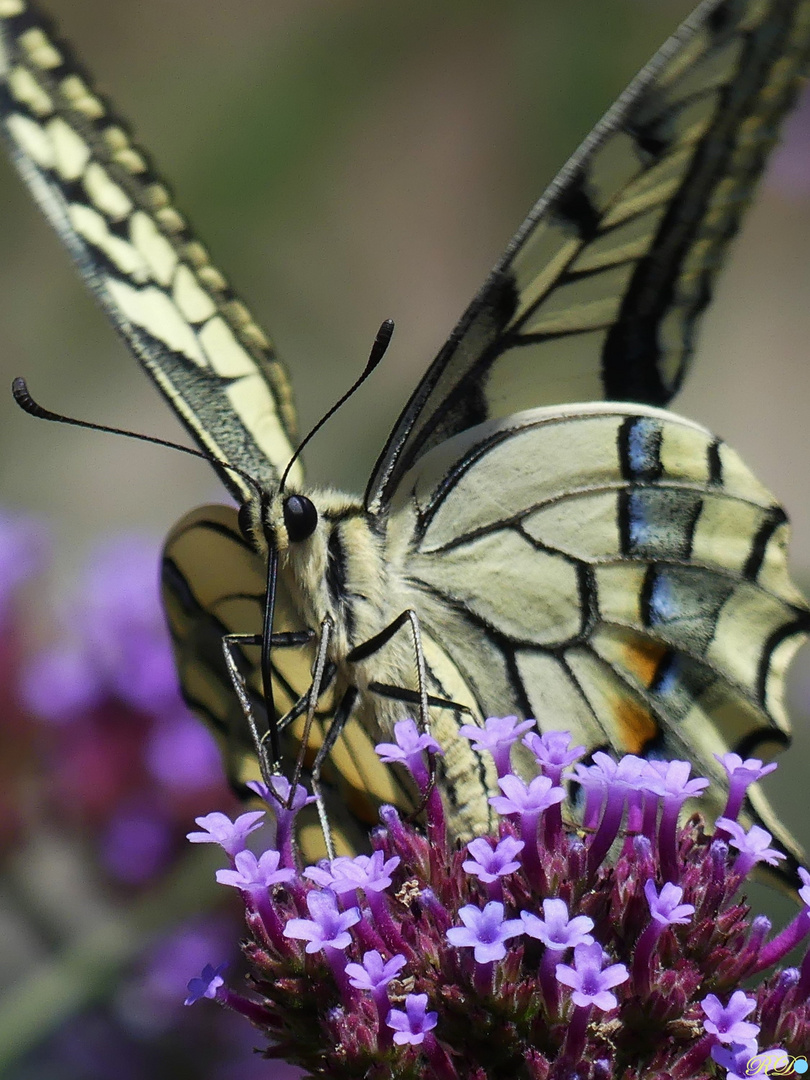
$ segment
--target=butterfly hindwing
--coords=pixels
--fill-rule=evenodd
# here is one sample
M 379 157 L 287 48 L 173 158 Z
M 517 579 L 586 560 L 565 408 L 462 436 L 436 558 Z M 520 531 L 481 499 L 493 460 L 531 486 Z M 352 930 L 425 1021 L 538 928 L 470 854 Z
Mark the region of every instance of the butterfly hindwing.
M 231 461 L 267 487 L 273 485 L 292 454 L 297 427 L 288 378 L 269 340 L 228 285 L 173 204 L 169 191 L 155 173 L 145 153 L 131 141 L 127 127 L 109 108 L 33 4 L 25 0 L 0 0 L 0 123 L 13 160 L 108 315 L 201 447 L 219 461 Z M 251 491 L 241 478 L 217 465 L 218 471 L 235 496 L 243 500 Z
M 710 298 L 713 280 L 775 140 L 780 120 L 793 101 L 810 59 L 810 2 L 806 0 L 706 0 L 628 87 L 541 197 L 415 391 L 393 431 L 366 490 L 366 505 L 376 509 L 390 499 L 401 476 L 432 446 L 476 424 L 534 406 L 603 399 L 665 405 L 679 388 L 692 352 L 697 320 Z
M 712 755 L 730 750 L 769 757 L 789 740 L 781 687 L 786 666 L 810 628 L 807 604 L 790 580 L 786 568 L 787 523 L 781 508 L 730 448 L 697 425 L 660 410 L 605 404 L 529 411 L 467 431 L 426 456 L 402 484 L 390 518 L 391 543 L 398 546 L 400 530 L 411 536 L 405 576 L 426 633 L 440 643 L 476 698 L 480 715 L 508 712 L 535 717 L 542 730 L 570 726 L 587 746 L 654 756 L 689 758 L 722 789 L 722 770 Z
M 212 504 L 190 511 L 171 531 L 165 543 L 162 567 L 162 594 L 185 702 L 218 736 L 232 787 L 243 793 L 245 781 L 260 778 L 255 747 L 224 662 L 222 642 L 226 634 L 261 634 L 265 596 L 265 561 L 247 544 L 239 529 L 236 509 Z M 333 802 L 334 840 L 339 851 L 358 849 L 357 822 L 368 828 L 377 823 L 377 809 L 383 803 L 395 803 L 407 811 L 415 809 L 410 791 L 378 760 L 370 734 L 355 720 L 351 720 L 336 743 L 324 778 L 327 802 Z M 310 687 L 314 648 L 306 645 L 274 650 L 272 657 L 274 702 L 280 714 L 285 714 Z M 267 728 L 259 665 L 259 647 L 240 645 L 239 656 L 254 714 L 262 730 Z M 301 630 L 301 619 L 280 578 L 276 589 L 274 632 Z M 307 759 L 308 764 L 324 737 L 326 724 L 335 704 L 330 690 L 321 696 Z M 293 725 L 284 740 L 284 761 L 291 768 L 298 757 L 303 721 Z M 312 860 L 325 854 L 317 825 L 313 820 L 306 827 L 307 840 L 301 841 Z

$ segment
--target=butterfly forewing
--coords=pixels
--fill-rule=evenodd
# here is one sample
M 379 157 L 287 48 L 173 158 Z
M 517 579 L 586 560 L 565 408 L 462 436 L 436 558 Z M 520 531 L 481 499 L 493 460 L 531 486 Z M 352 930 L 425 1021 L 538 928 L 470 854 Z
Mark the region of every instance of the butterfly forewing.
M 296 424 L 288 378 L 270 343 L 192 233 L 145 154 L 130 138 L 127 127 L 110 109 L 34 5 L 24 0 L 0 0 L 0 124 L 16 165 L 108 315 L 198 443 L 219 462 L 233 462 L 265 486 L 273 486 L 292 453 Z M 241 478 L 217 465 L 219 473 L 236 497 L 244 500 L 252 491 Z
M 366 494 L 367 506 L 378 507 L 391 497 L 398 480 L 428 448 L 476 424 L 534 406 L 603 399 L 664 405 L 679 388 L 692 351 L 697 320 L 709 299 L 713 280 L 776 138 L 780 120 L 793 101 L 810 56 L 810 0 L 711 0 L 702 4 L 635 79 L 543 194 L 407 404 L 375 469 Z

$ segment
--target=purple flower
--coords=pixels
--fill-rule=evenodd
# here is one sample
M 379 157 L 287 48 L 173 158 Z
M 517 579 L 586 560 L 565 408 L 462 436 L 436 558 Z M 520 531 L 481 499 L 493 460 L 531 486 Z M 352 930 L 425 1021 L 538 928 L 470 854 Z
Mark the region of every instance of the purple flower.
M 564 788 L 554 786 L 550 777 L 536 776 L 528 785 L 517 776 L 508 773 L 497 781 L 504 795 L 491 797 L 489 802 L 497 812 L 503 815 L 519 815 L 521 838 L 525 846 L 523 857 L 526 874 L 532 881 L 539 881 L 543 875 L 542 863 L 538 845 L 538 824 L 542 813 L 553 808 L 554 817 L 547 831 L 547 841 L 553 845 L 561 824 L 561 817 L 558 805 L 565 797 Z M 548 827 L 550 819 L 545 819 Z
M 409 770 L 423 795 L 427 793 L 430 782 L 430 774 L 426 766 L 424 757 L 425 753 L 441 755 L 443 751 L 435 739 L 428 733 L 420 733 L 414 720 L 409 718 L 398 722 L 394 725 L 395 743 L 381 743 L 374 748 L 383 763 L 401 763 Z
M 683 894 L 683 888 L 668 882 L 663 884 L 659 895 L 653 880 L 648 880 L 644 887 L 644 892 L 648 902 L 652 919 L 664 926 L 679 924 L 688 924 L 695 911 L 695 907 L 690 904 L 682 904 Z
M 285 937 L 308 941 L 306 953 L 315 953 L 327 947 L 337 950 L 345 950 L 350 944 L 352 939 L 347 929 L 360 921 L 361 914 L 357 906 L 340 912 L 335 895 L 328 891 L 311 890 L 307 895 L 307 906 L 312 919 L 293 918 L 288 921 L 284 930 Z
M 114 809 L 101 837 L 101 848 L 106 868 L 120 881 L 132 884 L 139 884 L 147 881 L 165 868 L 173 852 L 173 829 L 171 821 L 160 811 L 159 803 L 155 805 L 150 801 L 139 805 L 120 805 Z
M 737 753 L 729 752 L 722 755 L 714 755 L 727 772 L 729 780 L 729 789 L 726 806 L 721 816 L 725 818 L 736 819 L 739 813 L 748 787 L 776 769 L 776 762 L 766 765 L 759 759 L 752 758 L 743 760 Z
M 578 761 L 586 752 L 585 745 L 572 746 L 571 732 L 565 731 L 551 731 L 540 735 L 535 732 L 531 732 L 525 736 L 522 742 L 533 754 L 544 775 L 549 777 L 554 785 L 559 785 L 563 770 Z
M 514 814 L 522 816 L 527 815 L 536 817 L 549 807 L 565 799 L 565 792 L 562 788 L 554 786 L 548 777 L 538 776 L 532 779 L 528 785 L 516 775 L 508 774 L 497 781 L 504 795 L 491 797 L 489 802 L 497 812 L 505 816 Z
M 84 641 L 110 691 L 133 707 L 155 715 L 181 707 L 171 646 L 160 601 L 159 578 L 160 545 L 153 538 L 131 533 L 104 543 L 92 554 L 82 592 L 84 604 L 75 616 Z
M 459 728 L 459 734 L 469 739 L 475 752 L 490 752 L 494 760 L 498 776 L 504 776 L 510 770 L 510 751 L 512 746 L 522 734 L 535 726 L 535 720 L 519 721 L 516 716 L 486 718 L 483 731 L 478 725 L 465 724 Z
M 188 995 L 183 1003 L 190 1006 L 202 998 L 214 999 L 217 995 L 217 991 L 225 984 L 221 973 L 227 968 L 227 964 L 222 964 L 215 968 L 211 964 L 206 964 L 200 976 L 192 978 L 188 983 Z
M 810 1043 L 810 952 L 795 970 L 769 971 L 810 933 L 810 869 L 799 873 L 803 910 L 774 938 L 767 918 L 754 918 L 736 895 L 740 887 L 739 856 L 724 839 L 712 838 L 697 815 L 682 825 L 670 822 L 676 880 L 667 876 L 659 817 L 705 787 L 685 763 L 650 763 L 631 756 L 616 762 L 600 754 L 586 772 L 603 801 L 599 826 L 591 838 L 575 824 L 580 806 L 569 807 L 553 828 L 558 789 L 548 774 L 533 780 L 504 775 L 495 802 L 518 817 L 521 831 L 533 821 L 532 842 L 516 838 L 513 822 L 502 822 L 460 850 L 440 811 L 426 801 L 419 825 L 401 819 L 392 806 L 380 809 L 381 826 L 371 836 L 373 855 L 340 857 L 305 871 L 295 853 L 296 879 L 287 887 L 267 887 L 253 856 L 249 874 L 240 862 L 219 876 L 245 887 L 260 879 L 257 896 L 242 888 L 249 935 L 243 949 L 250 969 L 245 996 L 220 987 L 216 1002 L 248 1017 L 274 1044 L 269 1051 L 287 1055 L 313 1075 L 410 1074 L 409 1069 L 442 1080 L 477 1075 L 585 1076 L 605 1080 L 628 1069 L 643 1076 L 745 1075 L 742 1045 L 756 1065 L 767 1062 L 751 1038 L 799 1056 Z M 592 861 L 594 848 L 622 828 L 627 807 L 626 834 L 604 852 L 604 864 Z M 570 738 L 545 739 L 550 758 L 567 759 Z M 508 1016 L 519 1018 L 504 1041 L 491 1036 Z M 747 997 L 737 993 L 743 980 L 767 971 Z M 429 1001 L 436 1011 L 441 1042 L 427 1023 Z M 756 856 L 767 850 L 767 836 L 751 833 Z M 296 1007 L 301 994 L 308 994 L 304 1011 Z M 285 865 L 273 857 L 270 874 Z
M 193 792 L 207 789 L 222 783 L 222 761 L 215 739 L 199 720 L 182 708 L 175 715 L 158 718 L 149 734 L 145 752 L 146 765 L 152 778 L 163 787 L 174 792 Z
M 235 869 L 221 869 L 216 872 L 216 879 L 220 884 L 232 886 L 250 893 L 267 889 L 277 884 L 290 880 L 297 875 L 293 868 L 279 868 L 280 854 L 277 850 L 268 849 L 257 858 L 252 851 L 246 850 L 238 852 L 234 857 Z
M 574 967 L 561 964 L 556 965 L 556 977 L 559 982 L 573 989 L 572 1000 L 575 1005 L 581 1008 L 593 1006 L 605 1012 L 615 1009 L 619 1004 L 615 995 L 610 993 L 610 989 L 626 981 L 630 974 L 624 964 L 613 964 L 603 970 L 604 954 L 601 946 L 597 941 L 591 944 L 578 944 L 574 950 Z
M 438 1013 L 426 1011 L 428 999 L 427 994 L 408 994 L 405 1000 L 405 1011 L 392 1009 L 388 1015 L 387 1024 L 395 1032 L 393 1038 L 394 1042 L 399 1045 L 407 1044 L 418 1045 L 424 1041 L 426 1034 L 436 1027 L 438 1020 Z
M 308 793 L 302 785 L 296 785 L 295 792 L 291 791 L 291 783 L 286 777 L 278 775 L 270 777 L 270 787 L 261 781 L 249 781 L 246 786 L 262 799 L 273 812 L 276 823 L 276 846 L 281 852 L 284 865 L 295 866 L 295 844 L 294 837 L 295 821 L 298 814 L 304 807 L 316 801 L 315 796 Z
M 681 808 L 686 799 L 699 797 L 710 782 L 704 778 L 694 778 L 690 780 L 691 763 L 677 760 L 668 762 L 660 761 L 649 761 L 649 771 L 648 790 L 656 793 L 663 798 L 663 808 L 658 835 L 659 847 L 665 880 L 674 881 L 678 879 L 677 835 L 678 821 Z M 652 838 L 652 828 L 646 833 Z
M 251 811 L 241 815 L 233 823 L 228 816 L 220 812 L 214 812 L 194 819 L 203 831 L 187 833 L 187 839 L 192 843 L 219 843 L 229 856 L 233 857 L 244 849 L 246 837 L 261 826 L 265 811 Z
M 760 1029 L 759 1025 L 744 1020 L 756 1007 L 756 1000 L 746 996 L 742 990 L 737 990 L 732 994 L 727 1006 L 723 1006 L 715 994 L 708 994 L 700 1003 L 707 1018 L 703 1023 L 705 1031 L 716 1036 L 721 1043 L 745 1043 L 756 1038 Z
M 354 857 L 338 856 L 326 865 L 308 867 L 303 871 L 303 875 L 340 896 L 362 889 L 367 892 L 382 892 L 392 884 L 391 874 L 401 861 L 397 855 L 386 860 L 382 851 L 376 850 L 371 856 L 359 855 Z
M 303 785 L 297 784 L 294 793 L 291 797 L 291 783 L 287 777 L 279 775 L 270 777 L 270 787 L 262 781 L 250 781 L 245 785 L 260 798 L 276 813 L 279 807 L 289 812 L 296 813 L 306 806 L 316 801 L 316 797 L 308 793 Z
M 515 858 L 524 849 L 524 843 L 511 836 L 507 836 L 496 843 L 494 849 L 486 839 L 479 837 L 468 844 L 467 849 L 472 858 L 464 861 L 462 867 L 468 873 L 476 876 L 485 883 L 497 882 L 501 877 L 511 874 L 520 868 L 520 862 Z
M 447 939 L 456 947 L 473 947 L 476 963 L 483 964 L 502 959 L 506 954 L 505 941 L 522 933 L 523 927 L 520 919 L 505 920 L 504 915 L 504 905 L 496 901 L 489 901 L 482 910 L 473 905 L 466 905 L 458 910 L 458 915 L 464 925 L 446 930 Z
M 520 915 L 525 933 L 539 940 L 550 950 L 561 952 L 569 948 L 584 944 L 592 944 L 594 940 L 590 932 L 594 927 L 594 922 L 590 917 L 581 915 L 569 918 L 567 903 L 560 898 L 548 898 L 543 900 L 542 905 L 544 918 L 523 910 Z
M 735 872 L 746 876 L 756 863 L 761 862 L 774 866 L 786 858 L 783 853 L 769 846 L 772 839 L 771 833 L 754 824 L 747 832 L 737 821 L 722 817 L 716 820 L 716 828 L 729 836 L 728 843 L 739 850 L 740 854 L 735 863 Z
M 29 659 L 24 665 L 20 681 L 21 699 L 36 717 L 55 724 L 69 723 L 97 708 L 104 701 L 105 691 L 90 655 L 73 642 L 61 642 Z
M 372 991 L 387 987 L 390 982 L 396 978 L 406 963 L 406 957 L 400 954 L 394 955 L 389 961 L 384 961 L 382 955 L 376 950 L 371 950 L 364 953 L 362 964 L 350 963 L 346 965 L 346 971 L 352 986 L 358 989 Z
M 419 756 L 424 752 L 442 754 L 441 748 L 434 738 L 427 733 L 420 733 L 414 720 L 409 718 L 395 723 L 394 730 L 395 743 L 381 743 L 374 748 L 383 763 L 390 763 L 399 762 L 408 765 L 412 757 Z

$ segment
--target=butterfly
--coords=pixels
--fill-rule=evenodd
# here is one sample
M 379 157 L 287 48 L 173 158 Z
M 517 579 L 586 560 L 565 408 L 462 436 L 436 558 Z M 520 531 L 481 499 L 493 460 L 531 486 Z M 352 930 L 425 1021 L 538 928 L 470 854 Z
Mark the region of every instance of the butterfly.
M 100 303 L 241 506 L 195 509 L 171 531 L 164 552 L 163 593 L 185 699 L 221 736 L 230 775 L 239 782 L 259 751 L 269 762 L 268 738 L 305 739 L 323 773 L 327 817 L 351 834 L 353 820 L 372 822 L 378 801 L 414 805 L 408 786 L 377 762 L 371 749 L 404 715 L 420 714 L 444 749 L 437 776 L 454 834 L 465 839 L 493 824 L 487 798 L 497 790 L 494 770 L 457 731 L 492 714 L 534 717 L 540 729 L 568 729 L 589 748 L 687 759 L 713 780 L 719 809 L 725 778 L 715 753 L 770 756 L 790 741 L 783 699 L 783 672 L 810 628 L 810 611 L 786 572 L 786 514 L 731 448 L 700 426 L 665 409 L 683 381 L 711 286 L 810 58 L 810 0 L 704 0 L 621 95 L 540 198 L 404 407 L 359 497 L 307 488 L 298 456 L 296 418 L 288 376 L 268 338 L 210 260 L 146 156 L 29 0 L 0 0 L 0 120 L 12 157 Z M 753 793 L 747 813 L 766 822 L 785 848 L 800 854 L 760 793 Z M 376 364 L 392 329 L 384 326 L 374 350 Z

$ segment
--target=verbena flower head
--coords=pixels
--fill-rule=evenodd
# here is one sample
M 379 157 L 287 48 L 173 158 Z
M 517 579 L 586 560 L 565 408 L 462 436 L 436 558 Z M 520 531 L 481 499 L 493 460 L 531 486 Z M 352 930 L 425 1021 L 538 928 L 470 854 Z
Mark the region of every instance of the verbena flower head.
M 651 764 L 631 755 L 616 761 L 601 753 L 574 773 L 585 790 L 588 827 L 573 826 L 564 785 L 581 752 L 564 733 L 531 734 L 523 740 L 537 761 L 539 776 L 499 775 L 500 794 L 489 800 L 501 816 L 496 834 L 460 843 L 448 836 L 441 808 L 432 792 L 426 803 L 426 831 L 402 821 L 392 807 L 383 808 L 370 855 L 341 856 L 313 867 L 289 866 L 272 846 L 260 856 L 232 850 L 259 822 L 225 822 L 214 814 L 198 822 L 227 849 L 232 864 L 217 879 L 240 890 L 247 911 L 249 980 L 245 989 L 228 987 L 216 958 L 189 987 L 189 999 L 208 998 L 244 1014 L 266 1037 L 265 1056 L 294 1062 L 313 1077 L 420 1080 L 706 1080 L 764 1074 L 810 1049 L 810 956 L 797 968 L 772 970 L 810 935 L 810 872 L 800 871 L 802 911 L 777 935 L 766 918 L 753 918 L 741 891 L 754 864 L 775 862 L 770 835 L 729 818 L 710 831 L 698 816 L 679 826 L 676 809 L 707 787 L 685 762 Z M 402 725 L 382 754 L 424 777 L 432 747 L 413 725 Z M 501 724 L 491 722 L 479 742 L 485 755 L 520 737 L 513 717 Z

